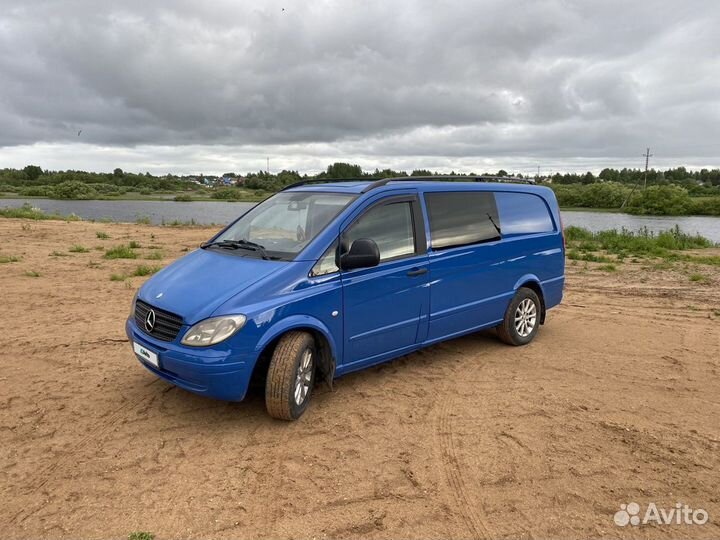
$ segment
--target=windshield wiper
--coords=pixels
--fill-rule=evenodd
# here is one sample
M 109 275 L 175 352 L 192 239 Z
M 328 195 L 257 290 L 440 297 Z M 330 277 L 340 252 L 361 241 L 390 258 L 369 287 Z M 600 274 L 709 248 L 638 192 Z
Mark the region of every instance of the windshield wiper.
M 234 240 L 225 239 L 220 241 L 208 242 L 201 245 L 201 248 L 218 247 L 226 249 L 244 249 L 256 252 L 265 260 L 277 259 L 278 258 L 269 256 L 262 245 L 244 239 Z

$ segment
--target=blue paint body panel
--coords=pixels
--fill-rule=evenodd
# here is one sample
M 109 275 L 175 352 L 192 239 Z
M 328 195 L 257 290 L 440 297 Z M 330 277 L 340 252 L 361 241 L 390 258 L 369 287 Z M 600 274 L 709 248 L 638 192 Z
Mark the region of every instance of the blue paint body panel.
M 128 338 L 158 355 L 159 367 L 140 362 L 155 374 L 188 391 L 224 400 L 242 401 L 261 351 L 291 329 L 308 329 L 324 337 L 335 362 L 337 376 L 382 362 L 446 339 L 498 325 L 519 286 L 532 282 L 541 290 L 546 310 L 560 303 L 563 294 L 565 257 L 558 205 L 551 189 L 527 185 L 451 182 L 395 182 L 363 193 L 369 182 L 355 182 L 300 186 L 291 190 L 350 193 L 357 197 L 291 261 L 277 261 L 238 256 L 216 250 L 195 250 L 153 276 L 140 288 L 137 298 L 155 308 L 181 316 L 183 325 L 173 342 L 161 341 L 140 328 L 131 314 L 125 326 Z M 399 196 L 416 198 L 421 214 L 414 224 L 426 244 L 413 256 L 384 261 L 377 267 L 338 272 L 312 277 L 311 269 L 348 226 L 371 206 Z M 425 192 L 486 191 L 494 193 L 500 222 L 508 224 L 500 239 L 484 243 L 432 250 L 432 238 L 424 196 Z M 245 326 L 225 341 L 209 347 L 182 346 L 181 339 L 194 324 L 213 316 L 245 314 Z

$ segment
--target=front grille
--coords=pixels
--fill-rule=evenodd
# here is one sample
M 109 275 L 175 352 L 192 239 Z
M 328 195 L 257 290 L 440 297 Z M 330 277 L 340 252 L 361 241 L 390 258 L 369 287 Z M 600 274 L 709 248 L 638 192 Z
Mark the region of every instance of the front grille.
M 183 323 L 182 318 L 177 315 L 154 307 L 138 299 L 136 303 L 134 316 L 136 324 L 141 331 L 158 339 L 165 341 L 173 341 L 176 337 Z M 152 309 L 155 314 L 155 324 L 153 330 L 148 332 L 145 324 L 148 313 Z

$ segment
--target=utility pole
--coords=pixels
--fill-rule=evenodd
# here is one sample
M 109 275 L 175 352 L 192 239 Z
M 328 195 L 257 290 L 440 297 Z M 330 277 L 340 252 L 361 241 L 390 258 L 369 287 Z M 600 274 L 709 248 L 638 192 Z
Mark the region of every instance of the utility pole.
M 647 174 L 648 170 L 649 158 L 653 156 L 653 154 L 650 154 L 650 148 L 646 148 L 646 153 L 641 155 L 645 158 L 645 167 L 643 181 L 643 189 L 645 189 L 647 184 Z M 623 202 L 620 208 L 622 210 L 625 206 L 628 201 L 633 194 L 637 186 L 633 184 L 633 187 L 631 191 Z
M 266 160 L 267 158 L 267 164 L 266 171 L 269 176 L 270 167 L 269 166 L 269 159 L 271 158 L 267 157 Z
M 645 157 L 645 161 L 644 182 L 644 190 L 647 186 L 647 174 L 648 170 L 649 158 L 653 156 L 653 154 L 650 154 L 650 148 L 647 148 L 645 154 L 642 155 Z

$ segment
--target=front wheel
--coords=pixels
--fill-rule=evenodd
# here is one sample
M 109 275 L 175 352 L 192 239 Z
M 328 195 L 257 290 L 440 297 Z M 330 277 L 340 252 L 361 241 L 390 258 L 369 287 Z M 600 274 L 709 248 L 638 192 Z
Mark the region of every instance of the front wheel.
M 497 328 L 497 333 L 501 340 L 508 344 L 517 346 L 529 343 L 536 335 L 540 325 L 540 317 L 541 303 L 537 294 L 531 289 L 523 287 L 519 289 L 507 309 L 503 321 Z
M 313 337 L 306 332 L 292 331 L 282 336 L 273 353 L 268 370 L 266 384 L 265 398 L 267 411 L 272 417 L 285 420 L 294 420 L 300 417 L 308 406 L 314 382 L 315 372 L 316 346 Z

